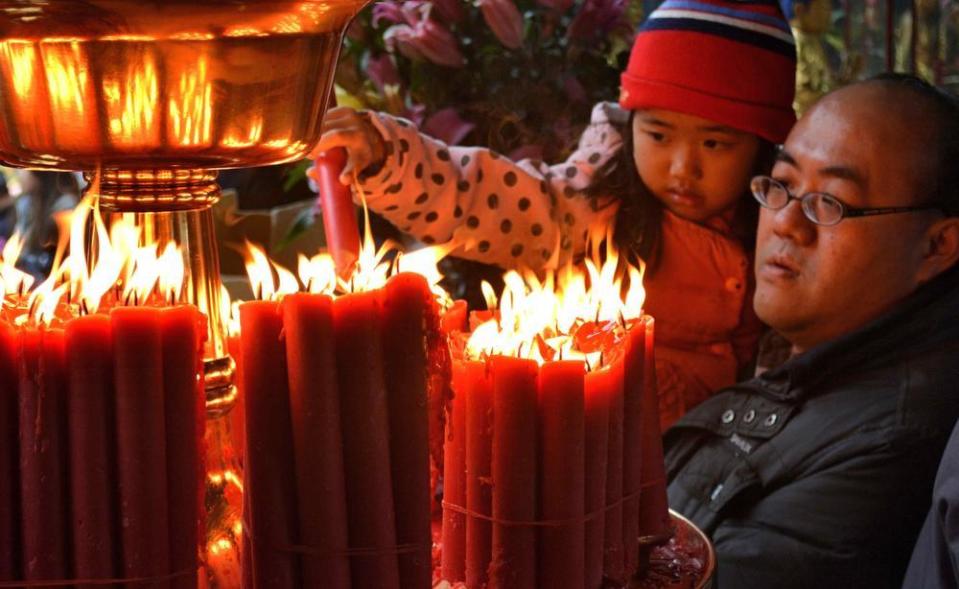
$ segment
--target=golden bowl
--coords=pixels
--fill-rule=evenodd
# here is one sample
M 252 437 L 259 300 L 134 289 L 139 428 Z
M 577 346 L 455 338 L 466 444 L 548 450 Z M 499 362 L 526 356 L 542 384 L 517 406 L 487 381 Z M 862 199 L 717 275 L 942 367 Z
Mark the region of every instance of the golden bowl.
M 210 175 L 202 170 L 268 165 L 303 159 L 317 142 L 345 27 L 368 0 L 0 0 L 0 160 L 9 165 L 36 169 L 106 171 L 106 177 L 127 185 L 188 185 L 209 183 Z M 216 196 L 199 194 L 193 205 L 207 203 Z

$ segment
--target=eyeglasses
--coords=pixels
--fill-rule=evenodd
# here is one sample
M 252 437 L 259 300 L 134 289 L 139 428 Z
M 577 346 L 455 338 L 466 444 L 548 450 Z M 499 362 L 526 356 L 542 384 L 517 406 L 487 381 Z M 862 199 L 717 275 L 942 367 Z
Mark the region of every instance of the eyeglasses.
M 756 176 L 751 181 L 750 187 L 753 195 L 761 206 L 773 210 L 783 209 L 792 200 L 798 200 L 806 217 L 813 223 L 823 226 L 834 226 L 845 218 L 850 218 L 929 210 L 942 210 L 940 206 L 934 205 L 873 208 L 856 208 L 846 205 L 835 196 L 822 192 L 810 192 L 800 196 L 791 195 L 782 183 L 768 176 Z

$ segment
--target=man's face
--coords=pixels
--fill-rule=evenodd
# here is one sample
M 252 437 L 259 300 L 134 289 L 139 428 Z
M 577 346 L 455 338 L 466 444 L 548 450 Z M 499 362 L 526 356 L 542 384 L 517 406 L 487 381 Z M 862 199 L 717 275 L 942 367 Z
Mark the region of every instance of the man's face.
M 798 201 L 791 201 L 783 210 L 761 210 L 757 241 L 755 310 L 762 320 L 785 335 L 800 351 L 857 329 L 881 315 L 913 291 L 924 280 L 919 271 L 925 243 L 925 230 L 937 213 L 919 212 L 843 219 L 839 224 L 827 227 L 816 225 L 805 217 Z M 928 125 L 907 122 L 910 116 L 890 116 L 896 108 L 888 90 L 876 84 L 852 86 L 828 96 L 794 127 L 771 174 L 796 197 L 814 191 L 830 193 L 850 207 L 912 206 L 923 202 L 917 190 L 920 176 L 931 166 L 923 158 L 922 144 Z

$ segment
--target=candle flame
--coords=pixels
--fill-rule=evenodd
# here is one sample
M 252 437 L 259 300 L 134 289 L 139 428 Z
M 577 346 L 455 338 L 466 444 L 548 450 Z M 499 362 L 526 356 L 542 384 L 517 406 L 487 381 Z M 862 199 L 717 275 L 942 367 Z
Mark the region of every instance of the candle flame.
M 6 295 L 13 295 L 26 292 L 31 288 L 34 282 L 33 276 L 14 267 L 24 246 L 23 240 L 19 233 L 15 232 L 8 240 L 0 253 L 0 308 L 6 301 Z
M 438 267 L 439 262 L 456 248 L 453 242 L 429 246 L 407 253 L 400 252 L 398 244 L 388 240 L 378 247 L 373 240 L 367 212 L 365 216 L 365 230 L 357 260 L 350 274 L 346 276 L 338 276 L 333 258 L 328 252 L 322 252 L 310 257 L 300 254 L 297 264 L 297 275 L 270 259 L 262 248 L 247 241 L 243 251 L 247 273 L 255 298 L 262 300 L 277 300 L 286 295 L 298 292 L 320 293 L 334 296 L 345 293 L 368 292 L 382 288 L 393 274 L 400 272 L 410 272 L 419 274 L 425 278 L 441 306 L 445 308 L 452 304 L 451 296 L 438 284 L 444 278 Z
M 59 231 L 59 238 L 51 270 L 43 282 L 35 286 L 33 277 L 14 267 L 23 247 L 23 240 L 16 234 L 6 243 L 0 255 L 0 292 L 6 313 L 17 323 L 31 322 L 50 325 L 58 316 L 94 313 L 101 308 L 120 305 L 168 304 L 179 300 L 185 284 L 185 263 L 181 248 L 173 242 L 162 243 L 147 237 L 132 215 L 116 215 L 109 227 L 91 198 L 84 198 L 73 211 L 59 214 L 55 218 Z
M 621 258 L 613 243 L 611 231 L 606 230 L 603 238 L 593 240 L 590 254 L 579 267 L 570 262 L 556 271 L 547 271 L 542 277 L 529 270 L 510 270 L 504 276 L 504 290 L 498 297 L 491 286 L 484 282 L 482 287 L 489 309 L 496 310 L 490 319 L 477 326 L 469 336 L 466 345 L 466 356 L 478 360 L 496 354 L 530 359 L 540 362 L 577 359 L 585 360 L 588 368 L 602 365 L 603 345 L 586 345 L 588 339 L 597 341 L 606 336 L 620 337 L 630 321 L 641 318 L 645 294 L 642 284 L 644 268 L 631 265 Z

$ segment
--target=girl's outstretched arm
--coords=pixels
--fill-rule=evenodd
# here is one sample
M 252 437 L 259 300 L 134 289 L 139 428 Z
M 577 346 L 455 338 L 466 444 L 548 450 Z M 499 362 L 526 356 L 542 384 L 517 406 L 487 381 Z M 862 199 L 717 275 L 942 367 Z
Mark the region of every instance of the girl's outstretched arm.
M 455 238 L 460 247 L 454 255 L 507 267 L 525 266 L 535 268 L 554 266 L 583 251 L 588 229 L 595 224 L 603 226 L 614 216 L 617 205 L 613 198 L 599 205 L 584 194 L 596 171 L 622 148 L 620 129 L 626 115 L 613 105 L 602 103 L 594 108 L 592 119 L 575 152 L 563 163 L 551 166 L 530 159 L 516 162 L 485 148 L 449 146 L 418 131 L 411 122 L 381 113 L 369 113 L 369 130 L 355 124 L 347 134 L 341 133 L 341 143 L 369 144 L 361 150 L 355 167 L 361 170 L 353 198 L 359 203 L 361 190 L 368 206 L 400 229 L 426 243 L 441 243 Z M 328 132 L 321 144 L 336 145 Z M 381 162 L 373 161 L 377 151 L 382 151 Z

